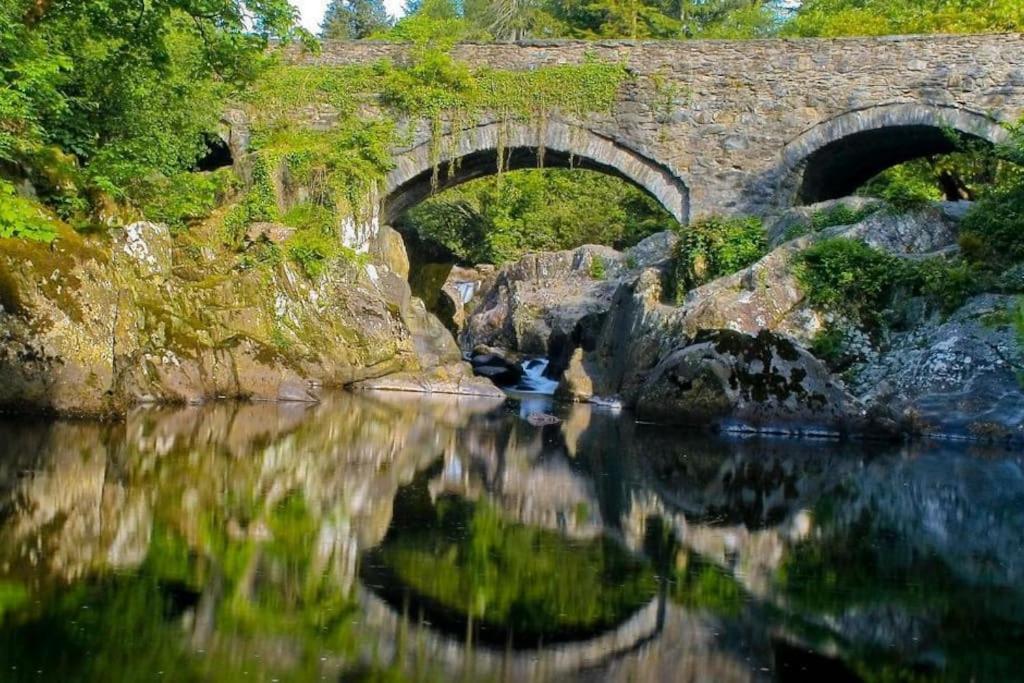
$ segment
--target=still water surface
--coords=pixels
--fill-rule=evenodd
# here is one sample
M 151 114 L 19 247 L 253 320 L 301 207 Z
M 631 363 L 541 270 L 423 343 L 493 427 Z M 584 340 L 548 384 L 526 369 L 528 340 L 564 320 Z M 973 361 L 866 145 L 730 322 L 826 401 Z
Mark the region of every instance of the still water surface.
M 543 398 L 501 403 L 395 394 L 334 395 L 319 405 L 224 404 L 137 412 L 124 424 L 0 421 L 0 681 L 471 681 L 1024 680 L 1024 459 L 1018 454 L 938 444 L 902 448 L 799 441 L 713 438 L 632 423 L 630 416 L 586 406 L 549 406 Z M 523 418 L 538 408 L 555 411 L 563 423 L 538 428 Z

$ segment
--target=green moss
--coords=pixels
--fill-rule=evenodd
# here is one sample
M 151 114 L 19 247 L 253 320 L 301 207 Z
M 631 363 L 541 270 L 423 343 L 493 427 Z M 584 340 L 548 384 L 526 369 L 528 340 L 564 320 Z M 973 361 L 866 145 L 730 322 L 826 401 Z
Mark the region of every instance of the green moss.
M 308 66 L 281 64 L 267 71 L 244 98 L 252 125 L 252 145 L 257 157 L 252 189 L 224 221 L 225 239 L 236 246 L 246 225 L 256 220 L 276 220 L 269 177 L 279 171 L 285 183 L 304 188 L 312 203 L 330 214 L 330 222 L 336 227 L 344 217 L 368 218 L 375 201 L 375 191 L 393 164 L 392 150 L 401 140 L 396 121 L 412 118 L 431 120 L 434 132 L 431 155 L 435 162 L 435 180 L 440 172 L 442 120 L 456 133 L 495 115 L 502 120 L 534 121 L 541 124 L 557 112 L 579 116 L 609 110 L 628 74 L 623 66 L 590 61 L 579 65 L 562 65 L 526 71 L 475 70 L 454 60 L 448 53 L 419 43 L 411 49 L 411 62 L 400 67 L 385 61 L 369 66 Z M 306 124 L 310 110 L 331 111 L 337 118 L 327 131 Z M 302 264 L 311 262 L 304 254 Z

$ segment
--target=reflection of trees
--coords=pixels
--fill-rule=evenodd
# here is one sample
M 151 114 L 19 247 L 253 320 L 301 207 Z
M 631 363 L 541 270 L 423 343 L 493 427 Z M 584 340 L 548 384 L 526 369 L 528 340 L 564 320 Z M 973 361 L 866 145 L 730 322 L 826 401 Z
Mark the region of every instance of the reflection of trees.
M 573 541 L 551 531 L 507 522 L 491 503 L 467 503 L 444 497 L 435 507 L 416 510 L 416 524 L 401 525 L 370 558 L 401 585 L 442 609 L 479 624 L 481 632 L 495 642 L 532 645 L 595 634 L 619 624 L 654 597 L 655 579 L 647 563 L 626 552 L 611 540 Z
M 179 661 L 183 681 L 208 666 L 224 681 L 251 656 L 259 656 L 261 669 L 290 671 L 290 675 L 338 666 L 356 653 L 358 641 L 351 632 L 356 605 L 350 591 L 360 550 L 380 541 L 389 524 L 395 490 L 454 443 L 460 423 L 450 422 L 451 410 L 429 402 L 407 405 L 341 395 L 313 408 L 223 404 L 196 409 L 144 411 L 117 427 L 60 422 L 29 430 L 3 426 L 14 458 L 4 459 L 0 479 L 5 513 L 0 547 L 11 592 L 28 582 L 40 607 L 8 614 L 5 630 L 25 648 L 3 648 L 2 658 L 24 669 L 52 671 L 58 663 L 80 673 L 62 680 L 132 680 L 132 663 Z M 47 643 L 66 655 L 56 660 L 34 643 L 45 626 Z M 206 653 L 206 659 L 182 658 L 185 645 Z M 139 639 L 120 641 L 108 635 L 137 630 Z M 458 412 L 463 423 L 477 410 L 464 402 Z M 59 596 L 55 586 L 74 580 L 74 590 Z M 76 609 L 87 613 L 87 621 L 67 619 Z M 131 578 L 115 576 L 110 569 L 132 570 Z M 332 653 L 321 661 L 320 650 Z
M 646 427 L 585 407 L 575 408 L 561 425 L 539 429 L 489 406 L 393 395 L 388 397 L 337 396 L 316 407 L 227 404 L 137 413 L 121 426 L 63 422 L 33 427 L 0 426 L 0 572 L 1 671 L 6 664 L 42 667 L 67 680 L 119 679 L 174 666 L 183 680 L 229 680 L 259 659 L 259 669 L 297 679 L 349 671 L 354 661 L 367 676 L 380 671 L 366 650 L 385 652 L 380 660 L 408 673 L 407 659 L 423 642 L 402 639 L 401 609 L 392 611 L 394 629 L 367 630 L 368 602 L 351 592 L 362 553 L 386 541 L 379 552 L 410 589 L 483 624 L 511 624 L 515 633 L 598 630 L 617 621 L 656 572 L 669 599 L 653 640 L 641 638 L 587 641 L 578 648 L 596 668 L 576 675 L 595 680 L 747 680 L 776 653 L 811 649 L 837 656 L 864 678 L 905 675 L 910 669 L 940 676 L 998 680 L 1020 678 L 1011 663 L 1021 632 L 1024 574 L 1024 473 L 1019 459 L 983 459 L 956 452 L 904 452 L 866 457 L 864 448 L 792 441 L 716 440 Z M 434 521 L 427 531 L 404 527 L 400 489 L 415 481 L 423 485 L 418 514 Z M 533 678 L 564 678 L 568 645 L 535 651 L 546 668 Z M 614 572 L 617 542 L 646 555 L 645 570 Z M 458 650 L 469 671 L 484 674 L 480 651 Z

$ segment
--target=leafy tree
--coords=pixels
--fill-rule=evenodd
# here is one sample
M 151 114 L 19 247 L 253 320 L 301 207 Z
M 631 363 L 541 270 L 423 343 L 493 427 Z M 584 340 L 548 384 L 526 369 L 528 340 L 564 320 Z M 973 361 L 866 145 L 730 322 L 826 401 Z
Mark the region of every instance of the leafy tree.
M 1024 29 L 1024 5 L 1017 0 L 806 0 L 783 30 L 787 35 L 832 37 L 836 36 L 938 33 L 962 33 L 996 31 L 1019 31 Z
M 476 180 L 438 195 L 409 211 L 403 220 L 407 229 L 415 230 L 421 237 L 443 244 L 460 258 L 471 263 L 501 263 L 514 260 L 527 251 L 567 249 L 588 243 L 605 244 L 624 249 L 651 234 L 677 226 L 675 220 L 649 196 L 624 181 L 591 171 L 555 169 L 507 172 L 498 177 Z
M 321 36 L 325 39 L 339 40 L 364 38 L 390 27 L 392 22 L 381 0 L 332 0 L 327 8 L 321 27 Z
M 271 38 L 289 40 L 305 35 L 295 26 L 296 12 L 287 0 L 151 0 L 145 3 L 122 0 L 1 0 L 0 5 L 0 159 L 15 176 L 30 177 L 44 199 L 64 215 L 81 214 L 102 192 L 118 197 L 129 195 L 132 183 L 155 173 L 169 175 L 190 168 L 204 151 L 205 135 L 214 129 L 225 98 L 254 77 L 266 61 L 265 48 Z
M 466 0 L 464 7 L 465 16 L 468 21 L 499 41 L 514 41 L 542 35 L 560 35 L 563 29 L 546 9 L 544 0 Z

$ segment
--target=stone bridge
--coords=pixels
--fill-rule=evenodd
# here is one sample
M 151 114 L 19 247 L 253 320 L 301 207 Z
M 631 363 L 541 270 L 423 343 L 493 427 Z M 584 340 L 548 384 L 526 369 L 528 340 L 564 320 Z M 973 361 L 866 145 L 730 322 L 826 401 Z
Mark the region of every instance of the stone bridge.
M 383 217 L 389 220 L 431 193 L 432 147 L 443 149 L 442 162 L 458 160 L 450 177 L 442 175 L 441 188 L 497 172 L 496 151 L 504 142 L 513 169 L 537 166 L 538 149 L 543 148 L 545 167 L 573 165 L 605 171 L 630 180 L 651 194 L 682 222 L 711 213 L 770 213 L 793 204 L 806 204 L 846 195 L 885 168 L 911 159 L 952 150 L 950 130 L 995 143 L 1007 138 L 1006 125 L 1024 116 L 1024 36 L 1017 34 L 796 40 L 654 42 L 528 42 L 516 44 L 466 44 L 455 47 L 453 56 L 473 66 L 523 70 L 595 59 L 625 65 L 631 74 L 611 111 L 579 118 L 556 113 L 546 125 L 485 120 L 454 138 L 432 143 L 429 121 L 411 122 L 412 144 L 395 152 L 396 166 L 387 179 Z M 401 64 L 407 49 L 400 45 L 370 42 L 328 43 L 320 55 L 304 57 L 306 63 L 334 65 L 370 62 L 385 58 Z

